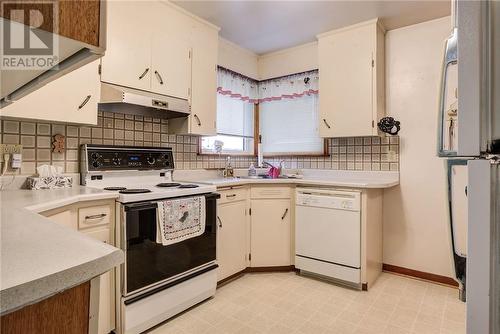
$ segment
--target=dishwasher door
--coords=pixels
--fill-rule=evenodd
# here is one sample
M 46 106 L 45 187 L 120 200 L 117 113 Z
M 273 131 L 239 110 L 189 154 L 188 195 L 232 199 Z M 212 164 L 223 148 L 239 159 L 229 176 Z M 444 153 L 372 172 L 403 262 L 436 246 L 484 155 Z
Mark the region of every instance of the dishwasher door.
M 297 190 L 296 211 L 296 255 L 301 257 L 347 267 L 359 269 L 361 260 L 361 226 L 360 203 L 360 192 L 313 190 Z

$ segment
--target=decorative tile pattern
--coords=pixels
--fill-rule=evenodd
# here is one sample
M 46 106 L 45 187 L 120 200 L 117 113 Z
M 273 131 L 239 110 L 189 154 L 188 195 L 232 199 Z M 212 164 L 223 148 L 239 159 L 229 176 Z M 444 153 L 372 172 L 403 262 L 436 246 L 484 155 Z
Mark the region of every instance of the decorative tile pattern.
M 426 333 L 447 334 L 465 334 L 465 304 L 458 300 L 458 290 L 442 286 L 385 273 L 378 280 L 368 292 L 357 291 L 289 273 L 277 273 L 267 274 L 248 274 L 218 289 L 215 297 L 153 329 L 149 334 L 250 333 L 282 333 L 325 334 L 329 333 L 346 334 L 354 333 L 379 334 L 422 334 Z
M 21 143 L 25 149 L 33 149 L 26 154 L 28 161 L 33 161 L 38 165 L 42 163 L 60 164 L 68 172 L 78 171 L 77 161 L 79 145 L 87 143 L 117 145 L 172 147 L 174 151 L 176 169 L 194 169 L 223 168 L 226 161 L 224 156 L 220 157 L 216 155 L 198 155 L 198 143 L 199 137 L 174 135 L 168 133 L 168 120 L 106 112 L 99 112 L 98 125 L 94 126 L 79 126 L 70 124 L 33 122 L 25 120 L 6 119 L 0 121 L 0 140 L 7 144 L 16 144 Z M 283 159 L 285 168 L 301 168 L 356 170 L 399 170 L 399 137 L 354 137 L 328 139 L 328 154 L 324 156 L 295 156 L 266 158 L 270 163 L 277 164 Z M 62 154 L 51 153 L 51 135 L 62 134 L 66 136 L 66 152 Z M 235 156 L 230 159 L 234 168 L 247 168 L 252 163 L 256 163 L 256 158 L 249 156 Z M 22 164 L 21 174 L 33 174 L 33 164 Z

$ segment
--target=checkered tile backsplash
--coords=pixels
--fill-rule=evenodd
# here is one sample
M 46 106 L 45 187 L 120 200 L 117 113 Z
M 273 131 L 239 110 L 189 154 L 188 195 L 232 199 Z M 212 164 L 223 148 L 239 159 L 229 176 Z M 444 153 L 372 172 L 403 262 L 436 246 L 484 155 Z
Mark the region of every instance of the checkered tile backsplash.
M 174 151 L 176 169 L 197 169 L 222 168 L 225 163 L 225 157 L 220 158 L 216 155 L 198 155 L 198 137 L 174 135 L 168 134 L 168 120 L 104 112 L 99 112 L 98 122 L 97 126 L 83 126 L 70 124 L 37 122 L 25 120 L 1 119 L 0 138 L 3 144 L 23 144 L 23 161 L 20 174 L 33 174 L 37 165 L 48 164 L 62 166 L 67 173 L 79 172 L 78 159 L 78 146 L 85 143 L 117 145 L 172 147 Z M 318 157 L 305 157 L 301 156 L 275 157 L 265 160 L 276 164 L 281 160 L 285 160 L 285 167 L 303 169 L 380 170 L 399 170 L 399 137 L 354 137 L 328 139 L 329 155 Z M 64 153 L 54 153 L 51 149 L 52 135 L 61 134 L 66 136 L 66 147 Z M 237 156 L 232 158 L 233 168 L 247 168 L 253 162 L 257 162 L 254 157 Z

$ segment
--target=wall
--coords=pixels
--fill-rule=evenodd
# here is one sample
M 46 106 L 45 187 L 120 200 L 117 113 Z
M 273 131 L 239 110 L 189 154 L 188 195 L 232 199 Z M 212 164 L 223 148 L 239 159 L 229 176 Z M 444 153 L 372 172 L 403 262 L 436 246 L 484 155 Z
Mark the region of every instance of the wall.
M 266 54 L 259 56 L 258 63 L 259 79 L 263 80 L 311 70 L 318 68 L 317 42 L 312 42 L 295 47 Z
M 7 144 L 23 144 L 23 161 L 20 174 L 34 174 L 36 166 L 44 164 L 51 164 L 63 167 L 64 171 L 68 173 L 78 172 L 78 146 L 85 143 L 117 145 L 173 147 L 176 169 L 196 169 L 223 168 L 226 158 L 215 155 L 198 155 L 198 137 L 192 136 L 176 136 L 168 133 L 168 121 L 139 116 L 125 115 L 117 113 L 99 112 L 97 126 L 81 126 L 58 123 L 36 122 L 27 120 L 5 119 L 0 122 L 0 141 Z M 398 154 L 393 157 L 387 152 L 391 151 L 398 152 L 398 138 L 380 138 L 360 137 L 356 138 L 328 139 L 329 154 L 321 157 L 276 157 L 267 160 L 274 164 L 283 159 L 287 168 L 302 168 L 348 170 L 398 170 Z M 53 153 L 51 149 L 52 135 L 61 134 L 66 136 L 66 148 L 64 153 Z M 232 167 L 241 168 L 248 168 L 251 162 L 256 163 L 256 159 L 252 157 L 232 157 Z
M 220 37 L 219 37 L 218 60 L 218 65 L 257 80 L 259 76 L 258 69 L 258 56 L 250 51 Z
M 444 40 L 450 32 L 450 18 L 444 18 L 389 31 L 386 36 L 386 93 L 387 113 L 401 121 L 402 127 L 400 134 L 400 186 L 384 191 L 384 263 L 452 277 L 452 267 L 449 234 L 447 218 L 445 161 L 436 157 L 438 90 L 439 84 Z

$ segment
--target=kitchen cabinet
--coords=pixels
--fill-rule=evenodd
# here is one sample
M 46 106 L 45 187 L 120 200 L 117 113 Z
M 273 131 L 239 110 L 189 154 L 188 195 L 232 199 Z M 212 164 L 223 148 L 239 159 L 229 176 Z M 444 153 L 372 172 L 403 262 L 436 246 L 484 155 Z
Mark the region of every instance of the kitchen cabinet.
M 106 28 L 104 22 L 106 7 L 106 2 L 98 0 L 74 1 L 29 2 L 14 1 L 2 3 L 2 11 L 0 11 L 0 24 L 4 27 L 9 26 L 12 32 L 23 31 L 26 18 L 36 20 L 37 15 L 26 15 L 27 12 L 38 14 L 43 18 L 42 23 L 36 22 L 30 22 L 30 32 L 36 34 L 35 39 L 46 45 L 49 52 L 47 58 L 40 58 L 38 64 L 43 64 L 45 59 L 49 60 L 49 66 L 40 68 L 29 68 L 5 67 L 0 70 L 0 108 L 22 100 L 22 98 L 43 87 L 47 84 L 99 58 L 104 54 L 106 47 Z M 38 57 L 36 50 L 30 51 L 31 44 L 26 48 L 27 52 L 25 62 L 29 59 L 30 64 L 33 57 Z M 13 36 L 18 42 L 23 36 Z M 19 11 L 24 11 L 25 15 L 19 15 Z M 57 27 L 57 33 L 54 33 L 54 27 Z M 30 44 L 34 41 L 30 37 Z M 7 57 L 3 60 L 8 61 Z
M 98 326 L 98 334 L 106 334 L 112 331 L 115 327 L 115 297 L 114 299 L 115 282 L 114 271 L 108 271 L 100 276 L 99 295 L 99 303 Z M 83 233 L 90 237 L 106 243 L 111 243 L 111 234 L 109 228 L 101 228 L 96 230 L 97 229 L 88 230 Z
M 384 30 L 377 19 L 318 35 L 318 50 L 320 78 L 319 82 L 320 98 L 319 102 L 320 112 L 319 127 L 321 137 L 335 137 L 374 136 L 378 135 L 377 124 L 378 120 L 383 117 L 385 112 L 384 51 Z
M 1 109 L 1 115 L 6 116 L 39 120 L 87 124 L 97 124 L 97 104 L 100 98 L 100 85 L 98 69 L 99 63 L 99 59 L 93 62 L 77 69 L 51 82 L 39 89 L 31 93 L 19 100 Z
M 114 199 L 107 201 L 97 201 L 83 202 L 62 207 L 40 213 L 53 221 L 64 226 L 80 231 L 90 237 L 109 244 L 114 244 Z M 100 276 L 99 297 L 98 334 L 106 334 L 115 329 L 115 274 L 113 269 Z
M 190 18 L 166 3 L 158 1 L 133 2 L 123 1 L 110 1 L 108 5 L 108 31 L 108 42 L 106 54 L 102 59 L 101 80 L 105 82 L 175 97 L 184 99 L 188 99 L 191 86 L 191 73 Z
M 191 33 L 192 43 L 191 95 L 190 100 L 191 115 L 187 118 L 180 118 L 169 120 L 169 131 L 178 134 L 205 135 L 215 135 L 217 131 L 216 122 L 216 115 L 217 67 L 218 45 L 218 28 L 207 23 L 199 21 L 193 21 Z
M 251 256 L 250 261 L 251 267 L 264 267 L 287 266 L 291 266 L 291 225 L 292 207 L 289 187 L 252 187 L 251 194 L 251 244 L 250 251 Z
M 248 224 L 246 189 L 236 189 L 232 190 L 220 191 L 221 199 L 219 200 L 217 214 L 217 261 L 219 265 L 218 274 L 218 282 L 244 270 L 247 266 L 247 230 Z

